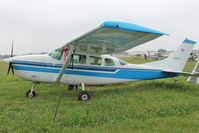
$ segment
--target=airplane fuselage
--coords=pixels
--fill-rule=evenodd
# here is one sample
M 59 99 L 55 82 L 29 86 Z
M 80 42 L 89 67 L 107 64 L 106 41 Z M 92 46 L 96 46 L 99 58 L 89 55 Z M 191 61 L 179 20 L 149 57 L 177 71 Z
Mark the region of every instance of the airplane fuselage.
M 128 64 L 117 58 L 109 55 L 97 55 L 79 54 L 74 55 L 75 60 L 73 64 L 69 64 L 67 68 L 64 73 L 63 77 L 61 78 L 60 82 L 64 84 L 78 85 L 83 82 L 87 85 L 97 85 L 106 84 L 121 83 L 142 80 L 146 80 L 164 78 L 173 77 L 178 75 L 174 74 L 170 74 L 162 72 L 161 69 L 154 68 L 143 66 L 145 65 Z M 14 66 L 15 72 L 18 76 L 26 80 L 29 80 L 35 82 L 55 83 L 55 81 L 61 69 L 64 62 L 64 56 L 59 60 L 56 59 L 47 54 L 43 55 L 29 55 L 12 57 L 12 61 Z M 83 57 L 86 58 L 83 63 L 79 59 Z

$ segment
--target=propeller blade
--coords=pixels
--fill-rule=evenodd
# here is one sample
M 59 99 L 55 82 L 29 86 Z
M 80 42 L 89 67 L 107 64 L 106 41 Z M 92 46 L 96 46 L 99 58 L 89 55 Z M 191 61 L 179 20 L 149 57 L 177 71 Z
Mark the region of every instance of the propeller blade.
M 11 69 L 12 69 L 12 73 L 14 76 L 14 68 L 12 64 Z
M 9 57 L 13 57 L 13 48 L 14 40 L 12 40 L 12 45 L 11 52 L 11 56 Z
M 11 68 L 11 64 L 13 63 L 9 62 L 9 65 L 7 75 L 9 74 Z
M 10 61 L 9 64 L 7 75 L 9 74 L 10 70 L 11 69 L 12 69 L 12 73 L 14 76 L 14 71 L 13 62 Z M 15 56 L 13 54 L 13 48 L 14 40 L 12 40 L 12 45 L 10 58 L 11 57 Z
M 7 75 L 9 74 L 10 70 L 11 69 L 12 69 L 12 73 L 14 76 L 14 70 L 13 63 L 11 62 L 9 62 L 9 65 Z

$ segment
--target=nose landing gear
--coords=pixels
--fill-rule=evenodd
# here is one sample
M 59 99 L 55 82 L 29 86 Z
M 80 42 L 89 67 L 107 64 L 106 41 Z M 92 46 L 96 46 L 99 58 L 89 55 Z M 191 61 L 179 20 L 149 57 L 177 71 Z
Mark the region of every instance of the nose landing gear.
M 35 93 L 34 89 L 37 83 L 38 85 L 38 82 L 33 82 L 33 84 L 32 89 L 27 91 L 26 94 L 26 95 L 28 98 L 32 98 L 36 96 L 36 91 Z

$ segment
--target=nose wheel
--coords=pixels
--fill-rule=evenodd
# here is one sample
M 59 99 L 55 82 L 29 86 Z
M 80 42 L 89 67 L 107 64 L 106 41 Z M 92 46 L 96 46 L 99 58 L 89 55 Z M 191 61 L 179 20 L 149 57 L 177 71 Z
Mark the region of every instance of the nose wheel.
M 37 82 L 33 82 L 33 84 L 32 89 L 27 91 L 26 94 L 26 95 L 28 98 L 32 98 L 36 96 L 36 92 L 34 91 L 35 85 L 36 87 Z
M 90 99 L 91 97 L 89 93 L 85 90 L 85 84 L 83 83 L 81 83 L 82 90 L 78 95 L 78 100 L 81 101 L 86 101 Z
M 32 91 L 30 90 L 29 89 L 26 93 L 26 96 L 30 98 L 37 96 L 36 95 L 35 91 L 30 92 Z

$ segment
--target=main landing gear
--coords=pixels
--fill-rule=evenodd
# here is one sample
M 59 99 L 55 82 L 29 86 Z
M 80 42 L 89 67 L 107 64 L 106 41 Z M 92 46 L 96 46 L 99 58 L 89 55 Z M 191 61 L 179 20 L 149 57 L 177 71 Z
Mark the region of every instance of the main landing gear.
M 85 90 L 85 84 L 83 83 L 81 83 L 82 90 L 78 95 L 78 100 L 82 101 L 86 101 L 90 99 L 91 97 L 89 93 Z
M 76 89 L 77 91 L 78 87 L 77 85 L 68 85 L 68 90 L 70 91 L 74 89 Z
M 38 82 L 37 82 L 33 82 L 33 84 L 32 89 L 27 91 L 26 94 L 27 97 L 32 98 L 36 96 L 36 91 L 35 93 L 34 89 L 37 83 L 38 85 Z
M 81 84 L 82 91 L 78 94 L 78 100 L 81 101 L 86 101 L 90 99 L 91 97 L 89 93 L 85 90 L 85 85 L 86 84 L 82 83 Z M 78 89 L 78 86 L 76 85 L 68 85 L 68 90 L 70 91 L 74 89 Z

